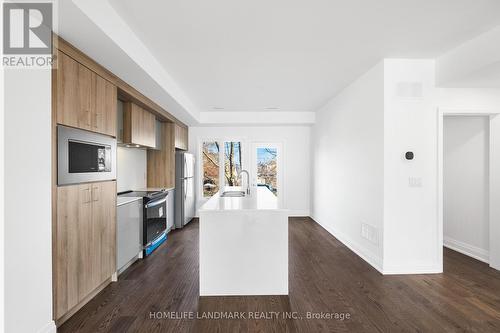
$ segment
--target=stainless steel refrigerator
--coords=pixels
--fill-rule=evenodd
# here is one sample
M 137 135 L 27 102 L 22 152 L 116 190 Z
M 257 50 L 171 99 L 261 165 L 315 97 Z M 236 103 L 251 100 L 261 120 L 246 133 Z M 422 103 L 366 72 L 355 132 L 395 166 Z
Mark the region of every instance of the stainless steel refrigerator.
M 194 168 L 195 160 L 192 154 L 180 151 L 176 151 L 175 190 L 175 228 L 181 228 L 191 221 L 195 213 L 195 200 L 194 177 Z

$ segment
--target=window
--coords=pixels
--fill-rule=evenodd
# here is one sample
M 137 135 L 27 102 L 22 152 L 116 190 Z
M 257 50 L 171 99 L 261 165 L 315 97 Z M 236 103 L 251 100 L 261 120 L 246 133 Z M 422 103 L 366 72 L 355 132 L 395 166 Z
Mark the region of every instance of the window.
M 265 186 L 277 196 L 278 192 L 277 181 L 277 154 L 278 156 L 277 148 L 273 147 L 257 147 L 257 186 Z
M 225 180 L 224 182 L 226 186 L 241 186 L 241 178 L 239 177 L 239 173 L 242 169 L 242 161 L 241 142 L 224 142 L 224 172 Z
M 242 169 L 242 162 L 244 158 L 242 154 L 242 143 L 238 141 L 227 141 L 207 140 L 202 143 L 201 151 L 202 167 L 202 185 L 203 197 L 211 197 L 225 186 L 242 186 L 239 174 Z
M 202 152 L 203 170 L 203 197 L 210 197 L 214 194 L 219 191 L 219 151 L 220 151 L 218 142 L 211 141 L 213 142 L 203 142 Z

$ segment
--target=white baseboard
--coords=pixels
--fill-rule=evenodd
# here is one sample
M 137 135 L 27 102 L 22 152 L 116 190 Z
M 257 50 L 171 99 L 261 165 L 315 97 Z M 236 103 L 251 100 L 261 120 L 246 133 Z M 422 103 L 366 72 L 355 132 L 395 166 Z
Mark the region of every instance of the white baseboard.
M 483 262 L 489 263 L 489 251 L 472 245 L 467 244 L 463 242 L 445 236 L 443 239 L 444 246 L 448 248 Z
M 443 272 L 442 266 L 434 265 L 424 265 L 414 264 L 416 265 L 393 266 L 384 266 L 383 273 L 385 275 L 401 275 L 422 274 L 438 274 Z
M 45 326 L 38 330 L 38 333 L 55 333 L 57 332 L 57 328 L 54 321 L 52 319 L 50 322 L 45 325 Z
M 317 219 L 311 216 L 313 220 L 341 242 L 347 247 L 351 250 L 357 255 L 381 273 L 384 274 L 382 268 L 382 260 L 377 256 L 372 253 L 362 246 L 356 243 L 350 238 L 344 234 L 333 228 L 322 223 Z
M 388 267 L 383 265 L 383 260 L 364 247 L 354 242 L 351 238 L 329 226 L 323 224 L 315 218 L 310 217 L 316 222 L 356 254 L 382 274 L 384 275 L 407 274 L 434 274 L 443 272 L 442 267 L 436 264 L 428 265 L 416 264 L 401 266 L 390 266 Z

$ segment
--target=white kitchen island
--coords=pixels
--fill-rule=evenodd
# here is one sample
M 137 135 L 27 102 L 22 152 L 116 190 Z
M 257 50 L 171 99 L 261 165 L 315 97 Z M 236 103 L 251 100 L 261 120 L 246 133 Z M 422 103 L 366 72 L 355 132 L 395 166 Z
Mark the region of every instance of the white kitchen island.
M 202 206 L 199 211 L 199 252 L 200 296 L 252 295 L 288 295 L 288 211 L 279 207 L 278 201 L 274 194 L 265 187 L 253 187 L 250 196 L 242 197 L 221 197 L 221 192 L 217 193 Z

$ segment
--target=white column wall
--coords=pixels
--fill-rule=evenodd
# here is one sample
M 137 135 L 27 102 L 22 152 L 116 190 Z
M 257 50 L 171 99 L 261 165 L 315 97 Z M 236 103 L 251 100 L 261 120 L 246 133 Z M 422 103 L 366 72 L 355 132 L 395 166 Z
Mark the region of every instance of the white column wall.
M 384 266 L 384 273 L 389 274 L 422 273 L 432 273 L 442 271 L 439 262 L 439 235 L 437 215 L 437 111 L 435 103 L 435 61 L 430 60 L 386 59 L 384 63 Z M 416 157 L 410 161 L 405 159 L 405 151 L 413 151 Z
M 55 332 L 55 326 L 52 320 L 52 297 L 51 202 L 51 70 L 33 69 L 5 69 L 5 76 L 5 207 L 5 332 L 31 333 L 36 332 Z

